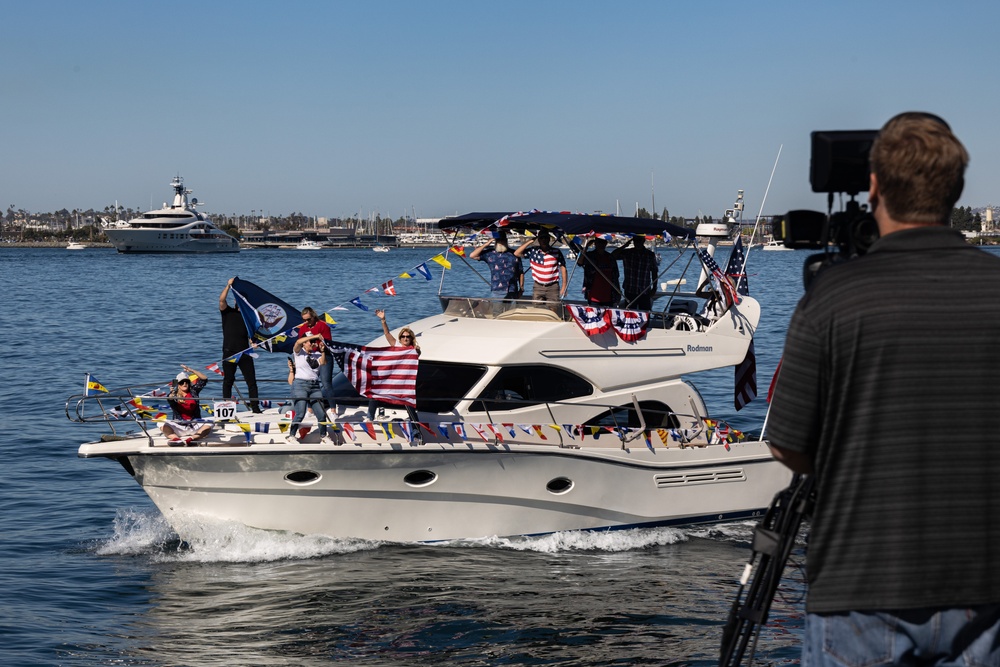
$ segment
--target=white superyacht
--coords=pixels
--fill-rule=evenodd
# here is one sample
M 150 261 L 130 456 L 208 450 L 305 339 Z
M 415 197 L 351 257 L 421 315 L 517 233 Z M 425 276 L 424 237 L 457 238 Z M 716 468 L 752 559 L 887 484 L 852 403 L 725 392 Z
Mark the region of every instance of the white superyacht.
M 240 242 L 217 227 L 205 216 L 195 209 L 200 204 L 196 198 L 188 199 L 191 190 L 185 188 L 182 177 L 176 175 L 171 182 L 175 194 L 171 205 L 164 204 L 161 209 L 148 211 L 140 217 L 125 221 L 113 222 L 103 221 L 102 226 L 107 237 L 120 253 L 224 253 L 240 251 Z

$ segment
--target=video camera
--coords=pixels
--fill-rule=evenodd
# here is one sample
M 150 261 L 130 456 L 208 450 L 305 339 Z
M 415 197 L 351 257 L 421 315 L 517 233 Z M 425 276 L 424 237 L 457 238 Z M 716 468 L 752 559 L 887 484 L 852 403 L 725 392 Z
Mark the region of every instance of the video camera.
M 856 201 L 855 196 L 869 190 L 869 153 L 878 130 L 856 130 L 852 131 L 815 131 L 811 133 L 810 181 L 813 192 L 828 194 L 828 210 L 826 214 L 809 210 L 792 210 L 772 224 L 772 236 L 788 248 L 799 249 L 825 249 L 824 254 L 809 256 L 804 267 L 804 281 L 807 287 L 818 272 L 827 266 L 865 254 L 878 237 L 878 230 L 874 218 L 867 209 Z M 850 196 L 840 212 L 833 213 L 834 196 L 838 193 Z

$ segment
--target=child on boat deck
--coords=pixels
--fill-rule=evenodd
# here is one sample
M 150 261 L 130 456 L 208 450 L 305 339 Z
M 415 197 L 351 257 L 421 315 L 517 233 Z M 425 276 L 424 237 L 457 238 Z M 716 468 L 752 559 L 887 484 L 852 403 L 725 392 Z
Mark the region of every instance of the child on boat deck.
M 201 372 L 185 365 L 181 365 L 185 372 L 179 373 L 173 385 L 168 402 L 173 410 L 173 419 L 164 422 L 160 428 L 167 438 L 169 446 L 179 446 L 188 445 L 207 436 L 212 430 L 212 424 L 201 422 L 201 410 L 198 396 L 207 383 L 207 377 Z M 192 375 L 198 378 L 192 385 Z

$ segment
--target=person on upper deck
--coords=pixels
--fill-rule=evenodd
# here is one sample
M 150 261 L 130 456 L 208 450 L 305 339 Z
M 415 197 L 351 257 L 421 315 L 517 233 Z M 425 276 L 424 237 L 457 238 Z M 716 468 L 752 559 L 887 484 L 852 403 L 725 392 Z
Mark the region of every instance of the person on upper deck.
M 636 234 L 627 242 L 611 253 L 613 259 L 622 261 L 624 276 L 623 284 L 624 300 L 623 307 L 633 310 L 649 311 L 652 307 L 652 301 L 656 291 L 656 281 L 658 274 L 656 255 L 645 247 L 645 235 Z
M 524 274 L 522 262 L 509 247 L 506 232 L 500 231 L 495 242 L 490 241 L 474 249 L 469 258 L 487 262 L 491 272 L 491 296 L 495 299 L 518 299 L 523 291 Z M 494 249 L 489 250 L 492 244 Z
M 164 422 L 160 428 L 167 438 L 169 446 L 181 446 L 202 439 L 212 431 L 213 424 L 200 421 L 202 416 L 198 398 L 201 390 L 207 385 L 207 378 L 202 372 L 182 364 L 183 372 L 179 373 L 174 382 L 167 401 L 172 409 L 172 419 Z M 191 375 L 197 378 L 192 385 Z
M 317 420 L 321 444 L 328 445 L 336 444 L 329 434 L 333 430 L 325 423 L 327 419 L 320 379 L 320 369 L 327 363 L 323 336 L 319 334 L 310 334 L 303 336 L 299 336 L 293 347 L 294 377 L 292 383 L 293 415 L 285 441 L 290 444 L 299 444 L 297 430 L 310 406 Z
M 588 303 L 601 306 L 614 306 L 620 298 L 621 292 L 619 286 L 619 272 L 617 263 L 612 256 L 606 249 L 608 241 L 600 237 L 593 237 L 588 239 L 582 251 L 578 253 L 577 264 L 583 266 L 584 275 L 583 280 L 584 295 Z M 592 245 L 592 249 L 586 250 Z
M 880 666 L 1000 666 L 1000 499 L 996 383 L 1000 370 L 1000 258 L 968 244 L 960 231 L 949 227 L 950 216 L 963 188 L 969 154 L 944 121 L 931 114 L 908 112 L 888 120 L 871 146 L 868 200 L 880 235 L 865 255 L 821 269 L 793 313 L 770 406 L 767 437 L 775 458 L 797 472 L 813 475 L 816 492 L 806 564 L 808 585 L 802 659 L 803 667 Z
M 551 246 L 551 237 L 548 231 L 543 229 L 537 233 L 535 237 L 525 242 L 514 253 L 516 257 L 525 257 L 529 259 L 533 282 L 532 299 L 537 302 L 557 303 L 564 296 L 567 284 L 567 274 L 565 257 L 561 251 Z M 536 242 L 538 247 L 529 247 Z
M 255 413 L 261 413 L 258 400 L 258 388 L 253 357 L 245 353 L 234 363 L 226 360 L 254 345 L 249 338 L 246 326 L 238 308 L 229 305 L 227 298 L 235 276 L 227 282 L 219 297 L 219 308 L 222 322 L 223 340 L 223 361 L 220 365 L 223 373 L 222 396 L 227 399 L 232 397 L 232 391 L 238 367 L 247 385 L 250 408 Z

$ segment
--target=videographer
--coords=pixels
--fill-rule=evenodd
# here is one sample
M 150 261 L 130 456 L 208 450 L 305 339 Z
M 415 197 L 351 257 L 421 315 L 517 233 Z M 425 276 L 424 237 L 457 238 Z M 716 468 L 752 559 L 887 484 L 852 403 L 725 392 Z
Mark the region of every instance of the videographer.
M 963 189 L 968 153 L 943 120 L 925 113 L 903 113 L 884 125 L 871 149 L 869 201 L 881 236 L 864 256 L 824 269 L 801 300 L 790 323 L 768 423 L 773 456 L 794 471 L 814 474 L 818 492 L 809 541 L 807 561 L 808 592 L 802 665 L 1000 665 L 1000 446 L 997 387 L 1000 376 L 1000 259 L 965 243 L 961 233 L 948 227 L 949 216 Z

